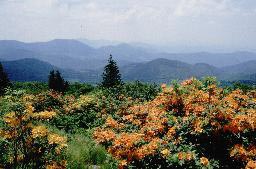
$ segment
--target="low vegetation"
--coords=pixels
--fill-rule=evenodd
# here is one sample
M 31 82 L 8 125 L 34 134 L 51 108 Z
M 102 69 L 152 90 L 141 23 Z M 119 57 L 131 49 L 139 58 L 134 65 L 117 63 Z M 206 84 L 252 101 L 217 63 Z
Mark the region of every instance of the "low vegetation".
M 255 152 L 256 94 L 255 89 L 239 88 L 237 84 L 232 87 L 220 88 L 215 80 L 210 78 L 203 80 L 190 79 L 180 83 L 175 82 L 169 86 L 163 84 L 161 88 L 156 85 L 137 82 L 129 83 L 113 88 L 96 87 L 85 84 L 71 84 L 65 95 L 51 90 L 47 90 L 44 83 L 15 83 L 0 99 L 1 120 L 0 125 L 0 148 L 0 167 L 5 168 L 87 168 L 93 167 L 108 168 L 228 168 L 255 168 Z M 31 88 L 27 86 L 35 86 Z
M 159 85 L 142 83 L 138 81 L 124 84 L 118 71 L 105 71 L 105 76 L 117 80 L 112 84 L 103 82 L 108 79 L 104 77 L 101 85 L 95 86 L 87 84 L 71 83 L 64 90 L 65 82 L 59 73 L 60 85 L 54 88 L 49 84 L 37 82 L 18 82 L 6 85 L 0 98 L 0 168 L 24 168 L 71 169 L 104 168 L 109 169 L 120 168 L 206 168 L 241 168 L 252 169 L 256 168 L 256 91 L 254 86 L 235 84 L 221 87 L 215 78 L 210 77 L 200 80 L 193 78 L 180 82 L 173 82 L 169 85 L 164 84 L 160 87 Z M 109 76 L 109 72 L 115 73 Z

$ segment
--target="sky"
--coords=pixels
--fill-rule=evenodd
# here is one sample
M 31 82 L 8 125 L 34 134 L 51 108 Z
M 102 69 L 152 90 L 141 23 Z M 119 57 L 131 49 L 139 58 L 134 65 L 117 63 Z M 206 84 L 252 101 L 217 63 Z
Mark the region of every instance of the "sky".
M 0 39 L 18 40 L 27 42 L 42 41 L 46 41 L 54 39 L 75 39 L 79 38 L 112 40 L 126 42 L 142 42 L 146 43 L 170 46 L 208 46 L 234 50 L 256 50 L 256 0 L 0 0 Z

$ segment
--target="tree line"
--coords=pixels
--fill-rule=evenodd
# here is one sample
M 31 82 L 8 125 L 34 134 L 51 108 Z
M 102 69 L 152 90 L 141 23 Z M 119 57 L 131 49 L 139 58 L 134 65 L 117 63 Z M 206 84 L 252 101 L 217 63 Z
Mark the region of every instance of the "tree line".
M 120 73 L 119 68 L 116 62 L 113 58 L 111 54 L 110 56 L 107 64 L 104 68 L 104 70 L 102 74 L 102 80 L 100 84 L 98 84 L 102 87 L 106 88 L 110 88 L 119 86 L 123 84 Z M 65 80 L 61 74 L 58 70 L 51 70 L 48 77 L 48 85 L 49 89 L 54 90 L 54 91 L 64 93 L 69 87 L 69 82 Z M 5 92 L 6 88 L 11 87 L 11 82 L 1 63 L 0 64 L 0 95 L 3 95 Z

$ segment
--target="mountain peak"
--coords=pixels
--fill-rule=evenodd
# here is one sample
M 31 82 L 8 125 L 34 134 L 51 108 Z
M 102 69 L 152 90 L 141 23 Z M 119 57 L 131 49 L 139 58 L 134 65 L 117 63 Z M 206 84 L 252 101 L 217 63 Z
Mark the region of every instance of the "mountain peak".
M 87 46 L 88 48 L 89 46 L 77 40 L 71 39 L 55 39 L 47 42 L 46 43 L 64 44 L 75 45 Z

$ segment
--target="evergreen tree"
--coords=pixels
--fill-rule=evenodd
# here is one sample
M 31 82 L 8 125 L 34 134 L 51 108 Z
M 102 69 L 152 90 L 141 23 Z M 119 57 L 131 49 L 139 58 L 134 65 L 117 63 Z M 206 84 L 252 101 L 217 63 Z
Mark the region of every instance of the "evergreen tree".
M 68 89 L 69 85 L 69 83 L 62 78 L 64 77 L 62 77 L 60 72 L 58 71 L 56 71 L 56 74 L 54 70 L 50 72 L 49 77 L 48 84 L 49 88 L 55 91 L 59 92 L 63 92 L 63 93 Z
M 103 80 L 102 81 L 101 85 L 104 87 L 111 88 L 111 87 L 115 87 L 119 85 L 122 85 L 121 75 L 119 71 L 119 69 L 115 61 L 113 59 L 111 54 L 110 57 L 108 61 L 108 64 L 105 66 L 104 71 L 102 75 Z
M 54 89 L 52 90 L 56 89 L 55 75 L 55 71 L 53 70 L 51 71 L 50 72 L 50 73 L 48 77 L 48 85 L 49 89 Z
M 5 72 L 3 67 L 1 63 L 0 64 L 0 95 L 3 95 L 5 91 L 5 87 L 6 88 L 11 85 L 10 81 L 6 72 Z

